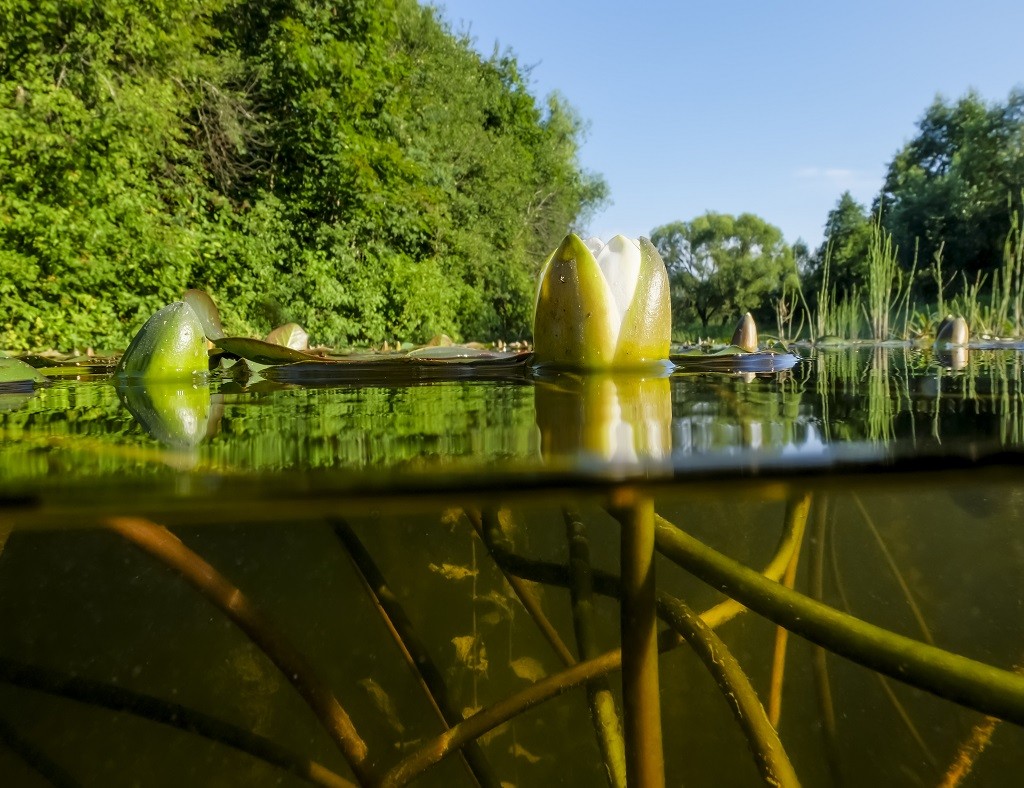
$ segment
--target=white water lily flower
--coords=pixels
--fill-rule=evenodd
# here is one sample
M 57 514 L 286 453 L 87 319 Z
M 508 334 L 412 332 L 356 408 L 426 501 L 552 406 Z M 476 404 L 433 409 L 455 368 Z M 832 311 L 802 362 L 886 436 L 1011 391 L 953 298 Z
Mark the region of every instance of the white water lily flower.
M 534 351 L 537 364 L 581 368 L 642 367 L 661 362 L 668 358 L 671 330 L 671 321 L 668 277 L 662 258 L 647 238 L 633 239 L 618 235 L 605 244 L 595 237 L 585 242 L 574 234 L 569 234 L 546 262 L 541 272 L 534 312 Z

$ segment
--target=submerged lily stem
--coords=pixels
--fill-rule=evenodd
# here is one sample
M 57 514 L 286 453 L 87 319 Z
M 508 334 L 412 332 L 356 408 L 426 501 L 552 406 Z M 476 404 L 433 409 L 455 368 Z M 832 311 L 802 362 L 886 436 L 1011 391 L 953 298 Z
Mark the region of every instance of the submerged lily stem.
M 293 752 L 265 737 L 197 710 L 119 686 L 0 658 L 0 681 L 31 690 L 120 713 L 131 714 L 140 718 L 179 729 L 232 748 L 291 773 L 313 784 L 327 788 L 353 788 L 354 784 L 317 762 Z
M 370 597 L 413 674 L 418 680 L 428 701 L 444 727 L 451 727 L 463 719 L 451 701 L 443 676 L 431 657 L 428 648 L 416 632 L 410 620 L 372 557 L 347 522 L 339 519 L 331 519 L 335 534 L 344 546 Z M 485 788 L 498 788 L 500 784 L 482 750 L 476 742 L 470 742 L 462 751 L 466 766 L 477 783 Z
M 756 764 L 766 784 L 790 788 L 799 785 L 799 780 L 774 727 L 767 715 L 752 685 L 736 659 L 715 632 L 683 602 L 675 600 L 670 609 L 673 626 L 680 632 L 712 675 L 745 735 L 755 758 Z
M 569 549 L 569 563 L 571 579 L 570 592 L 575 632 L 581 659 L 589 659 L 598 655 L 594 618 L 593 576 L 586 526 L 576 512 L 566 509 L 563 512 Z M 621 724 L 610 685 L 606 677 L 600 677 L 587 683 L 586 690 L 599 746 L 604 760 L 609 785 L 613 788 L 626 788 L 626 756 Z
M 914 640 L 868 623 L 765 579 L 761 575 L 711 548 L 661 518 L 657 518 L 656 527 L 663 550 L 667 557 L 707 583 L 738 599 L 754 611 L 811 641 L 860 664 L 946 699 L 1024 726 L 1024 677 Z
M 503 574 L 519 600 L 559 658 L 567 666 L 575 665 L 577 661 L 545 614 L 536 593 L 498 558 L 499 553 L 506 555 L 515 555 L 505 546 L 496 549 L 496 543 L 503 538 L 497 516 L 493 510 L 485 510 L 482 514 L 477 510 L 466 508 L 464 512 L 483 542 L 488 548 Z M 546 582 L 544 579 L 535 582 Z
M 0 717 L 0 742 L 13 752 L 34 772 L 55 788 L 77 788 L 81 784 L 61 766 L 52 759 L 37 746 L 23 737 L 15 726 Z
M 777 728 L 781 717 L 782 695 L 785 671 L 788 630 L 782 627 L 777 627 L 773 654 L 768 707 L 768 718 L 772 726 Z M 796 520 L 803 524 L 799 529 L 801 539 L 798 539 L 782 579 L 782 583 L 789 588 L 793 589 L 800 555 L 800 547 L 811 502 L 811 493 L 804 493 L 789 499 L 785 515 L 787 524 Z M 793 530 L 787 526 L 787 532 Z
M 826 759 L 833 784 L 837 786 L 843 786 L 843 770 L 839 752 L 835 713 L 827 660 L 828 652 L 820 645 L 812 644 L 811 664 L 825 748 Z M 824 598 L 824 550 L 829 502 L 828 498 L 824 497 L 820 501 L 815 513 L 811 533 L 811 551 L 808 578 L 809 590 L 811 597 L 821 602 Z
M 907 710 L 899 699 L 891 685 L 891 680 L 885 676 L 876 673 L 875 675 L 885 695 L 925 757 L 932 766 L 937 766 L 938 762 L 934 755 L 931 751 Z M 835 538 L 829 540 L 830 563 L 836 589 L 845 612 L 853 614 L 852 607 L 847 596 L 839 563 Z
M 658 666 L 656 592 L 654 572 L 654 503 L 650 497 L 631 490 L 623 490 L 616 494 L 617 499 L 611 511 L 620 524 L 620 554 L 622 599 L 620 613 L 622 652 L 622 681 L 627 777 L 630 784 L 647 788 L 657 788 L 665 783 L 662 741 Z
M 358 782 L 363 785 L 370 785 L 374 780 L 369 765 L 367 746 L 356 730 L 349 716 L 326 683 L 302 654 L 276 631 L 260 610 L 234 585 L 166 528 L 141 518 L 113 517 L 104 521 L 106 526 L 158 560 L 173 569 L 231 620 L 266 654 L 306 701 L 346 759 Z

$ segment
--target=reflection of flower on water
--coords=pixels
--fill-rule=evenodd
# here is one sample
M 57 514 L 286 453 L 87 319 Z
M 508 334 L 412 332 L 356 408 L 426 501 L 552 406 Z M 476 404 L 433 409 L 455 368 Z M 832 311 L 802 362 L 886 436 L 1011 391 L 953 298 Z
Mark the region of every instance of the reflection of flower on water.
M 597 458 L 617 464 L 631 464 L 668 459 L 671 453 L 671 397 L 669 377 L 648 377 L 637 375 L 584 374 L 562 373 L 551 378 L 538 380 L 535 389 L 536 420 L 540 431 L 542 455 L 549 460 L 567 460 Z

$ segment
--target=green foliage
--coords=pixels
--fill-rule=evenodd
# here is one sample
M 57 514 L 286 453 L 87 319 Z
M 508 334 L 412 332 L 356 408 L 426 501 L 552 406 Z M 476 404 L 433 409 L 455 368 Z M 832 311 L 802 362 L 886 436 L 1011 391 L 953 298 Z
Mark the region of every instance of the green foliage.
M 651 239 L 668 267 L 673 299 L 673 319 L 681 326 L 697 317 L 705 331 L 713 317 L 727 324 L 749 310 L 761 323 L 775 318 L 776 301 L 784 297 L 784 288 L 794 289 L 798 282 L 793 253 L 778 228 L 749 213 L 738 216 L 709 212 L 689 222 L 675 222 L 653 229 Z
M 855 289 L 864 287 L 867 281 L 868 271 L 867 259 L 871 236 L 871 222 L 865 207 L 858 203 L 847 190 L 842 194 L 834 208 L 829 212 L 824 229 L 824 240 L 809 261 L 807 283 L 811 292 L 820 292 L 826 277 L 826 261 L 828 270 L 827 277 L 835 291 L 832 296 L 841 300 Z
M 228 333 L 264 334 L 274 324 L 293 320 L 307 327 L 315 344 L 426 338 L 438 332 L 474 338 L 520 338 L 528 331 L 536 269 L 561 236 L 605 197 L 604 182 L 580 170 L 576 155 L 583 124 L 560 97 L 537 103 L 516 60 L 508 54 L 483 59 L 414 0 L 284 0 L 267 4 L 253 0 L 61 1 L 0 0 L 0 295 L 3 299 L 0 347 L 124 345 L 149 315 L 190 287 L 205 289 L 222 305 Z

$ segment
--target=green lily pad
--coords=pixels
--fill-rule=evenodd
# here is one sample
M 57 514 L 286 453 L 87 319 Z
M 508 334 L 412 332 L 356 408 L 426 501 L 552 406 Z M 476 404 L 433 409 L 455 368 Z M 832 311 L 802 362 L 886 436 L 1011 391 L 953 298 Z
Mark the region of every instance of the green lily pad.
M 279 345 L 300 351 L 306 351 L 309 347 L 309 340 L 307 332 L 298 323 L 287 323 L 272 330 L 267 336 L 265 341 L 269 343 Z
M 792 368 L 800 361 L 799 357 L 790 353 L 779 353 L 772 351 L 749 352 L 735 346 L 729 346 L 720 350 L 708 353 L 697 350 L 673 355 L 669 359 L 681 371 L 741 373 L 750 372 L 773 372 Z
M 21 360 L 2 356 L 0 360 L 0 390 L 6 390 L 32 387 L 36 385 L 46 385 L 48 380 L 34 368 Z
M 311 360 L 266 368 L 261 374 L 269 380 L 304 385 L 328 385 L 341 382 L 350 383 L 412 383 L 425 380 L 448 379 L 461 377 L 524 378 L 532 352 L 500 353 L 462 348 L 463 353 L 454 352 L 455 348 L 436 347 L 425 349 L 439 355 L 400 355 L 370 354 L 340 358 Z
M 251 338 L 239 337 L 222 337 L 213 341 L 215 345 L 226 352 L 247 360 L 266 365 L 288 364 L 300 361 L 308 361 L 312 357 L 308 354 L 279 344 Z
M 183 294 L 182 300 L 194 310 L 203 328 L 205 336 L 211 341 L 225 336 L 218 308 L 213 300 L 204 290 L 190 289 Z

